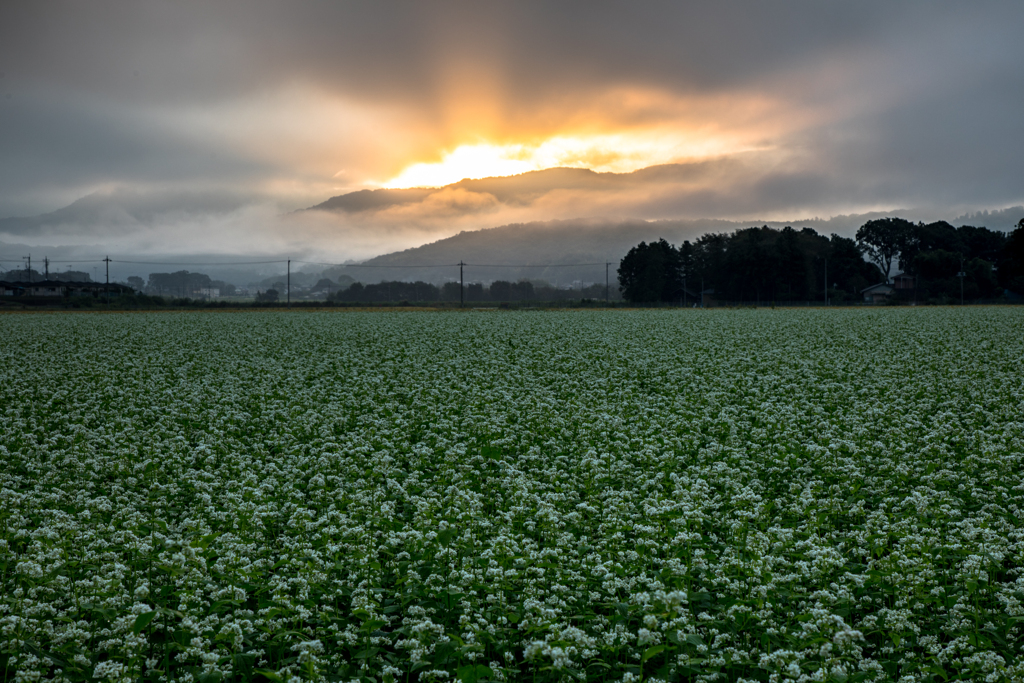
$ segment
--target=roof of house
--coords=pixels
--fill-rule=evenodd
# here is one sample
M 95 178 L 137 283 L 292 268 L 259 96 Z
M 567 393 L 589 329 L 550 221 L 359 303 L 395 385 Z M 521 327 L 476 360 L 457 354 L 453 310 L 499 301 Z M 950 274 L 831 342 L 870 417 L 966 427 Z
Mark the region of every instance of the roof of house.
M 861 293 L 866 293 L 876 291 L 880 292 L 884 291 L 886 292 L 890 292 L 894 289 L 891 284 L 885 283 L 877 283 L 879 284 L 872 285 L 861 290 Z
M 66 287 L 82 289 L 106 289 L 117 290 L 132 289 L 127 285 L 116 283 L 88 282 L 50 280 L 41 280 L 37 281 L 0 281 L 0 286 L 24 288 L 33 287 Z

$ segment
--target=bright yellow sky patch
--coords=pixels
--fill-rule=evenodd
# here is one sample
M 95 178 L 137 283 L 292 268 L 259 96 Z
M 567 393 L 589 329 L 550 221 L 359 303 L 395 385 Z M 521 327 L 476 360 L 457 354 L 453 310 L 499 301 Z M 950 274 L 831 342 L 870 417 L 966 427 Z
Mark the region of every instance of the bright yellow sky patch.
M 681 136 L 661 134 L 646 135 L 628 134 L 579 137 L 557 136 L 536 144 L 463 144 L 443 154 L 440 161 L 412 163 L 398 175 L 382 184 L 386 188 L 439 187 L 470 178 L 505 176 L 556 167 L 588 168 L 597 172 L 623 173 L 654 165 L 705 157 L 743 150 L 720 139 L 710 138 L 685 139 Z

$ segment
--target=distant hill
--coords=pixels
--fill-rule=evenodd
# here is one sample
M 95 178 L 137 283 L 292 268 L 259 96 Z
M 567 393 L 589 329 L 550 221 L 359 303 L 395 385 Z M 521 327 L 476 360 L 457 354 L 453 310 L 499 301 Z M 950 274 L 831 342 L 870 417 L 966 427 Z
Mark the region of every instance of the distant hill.
M 159 194 L 122 190 L 95 192 L 54 211 L 30 217 L 13 217 L 0 219 L 0 233 L 29 236 L 92 233 L 100 227 L 99 235 L 118 227 L 133 228 L 140 226 L 160 226 L 170 218 L 179 220 L 187 216 L 204 216 L 227 213 L 245 205 L 249 198 L 241 195 L 196 192 Z
M 994 230 L 1009 231 L 1013 230 L 1021 219 L 1024 219 L 1024 206 L 1016 206 L 1005 209 L 992 211 L 982 211 L 964 214 L 949 222 L 955 226 L 970 225 L 978 227 L 983 226 Z
M 392 279 L 440 282 L 457 278 L 459 261 L 471 264 L 463 268 L 467 281 L 539 279 L 562 285 L 575 281 L 604 282 L 604 265 L 573 265 L 610 262 L 616 264 L 636 243 L 664 238 L 675 244 L 687 239 L 694 240 L 706 232 L 726 232 L 756 225 L 809 227 L 824 235 L 835 233 L 850 237 L 868 220 L 897 215 L 913 221 L 949 220 L 956 225 L 973 224 L 1003 230 L 1012 229 L 1024 214 L 1024 206 L 1009 209 L 964 215 L 954 219 L 931 212 L 908 209 L 782 221 L 693 219 L 646 220 L 635 218 L 579 219 L 516 223 L 488 229 L 468 231 L 415 248 L 379 256 L 344 271 L 353 278 L 366 283 Z M 583 190 L 593 192 L 595 197 L 679 182 L 703 173 L 703 164 L 670 164 L 641 169 L 631 173 L 597 173 L 586 169 L 554 168 L 512 176 L 465 180 L 438 188 L 364 190 L 334 197 L 306 210 L 324 211 L 363 216 L 400 206 L 403 213 L 413 211 L 415 205 L 460 191 L 491 197 L 505 207 L 526 206 L 550 192 Z
M 817 219 L 783 222 L 740 222 L 710 219 L 653 221 L 631 220 L 571 220 L 512 224 L 484 230 L 462 232 L 454 236 L 418 247 L 384 255 L 339 270 L 364 283 L 389 280 L 442 282 L 459 278 L 459 261 L 468 263 L 463 272 L 467 282 L 503 280 L 537 279 L 561 286 L 577 281 L 599 283 L 605 282 L 605 263 L 611 263 L 609 270 L 613 286 L 618 261 L 640 241 L 654 241 L 663 238 L 676 245 L 686 240 L 695 240 L 705 233 L 726 232 L 754 225 L 809 227 L 823 234 L 836 233 L 850 235 L 867 220 L 891 214 L 873 213 L 838 217 L 827 220 Z
M 508 204 L 524 203 L 553 190 L 582 189 L 603 189 L 629 182 L 628 179 L 638 177 L 634 174 L 597 173 L 588 169 L 568 168 L 553 168 L 511 176 L 467 179 L 443 187 L 429 188 L 362 190 L 333 197 L 306 210 L 342 211 L 348 213 L 382 210 L 391 207 L 421 202 L 432 194 L 456 190 L 490 194 L 500 202 Z
M 186 268 L 241 285 L 283 275 L 282 258 L 307 259 L 303 269 L 320 276 L 314 261 L 335 262 L 443 235 L 453 235 L 412 249 L 386 254 L 330 272 L 332 279 L 344 275 L 366 283 L 390 279 L 441 282 L 458 278 L 461 260 L 467 281 L 535 279 L 565 286 L 575 281 L 604 283 L 606 261 L 615 265 L 636 243 L 664 238 L 675 244 L 711 232 L 726 232 L 756 225 L 809 227 L 822 234 L 853 235 L 867 220 L 893 215 L 928 222 L 938 219 L 1010 231 L 1024 215 L 1024 206 L 965 214 L 958 217 L 913 209 L 778 221 L 752 220 L 680 219 L 675 216 L 702 215 L 690 206 L 685 212 L 674 199 L 690 180 L 702 178 L 718 161 L 648 167 L 631 173 L 598 173 L 587 169 L 554 168 L 512 176 L 464 180 L 439 188 L 365 190 L 339 195 L 297 212 L 281 214 L 276 205 L 260 205 L 258 196 L 216 191 L 148 192 L 118 189 L 93 193 L 55 211 L 35 216 L 0 219 L 0 268 L 24 267 L 21 256 L 50 257 L 57 269 L 98 268 L 99 259 L 108 253 L 121 262 L 111 264 L 112 278 Z M 212 264 L 255 260 L 269 262 L 223 266 Z M 369 246 L 348 247 L 369 234 Z M 566 220 L 533 220 L 537 218 L 570 217 Z M 466 227 L 505 225 L 477 230 Z
M 378 210 L 392 206 L 418 202 L 430 195 L 434 189 L 394 189 L 362 190 L 333 197 L 306 210 L 342 211 L 350 213 Z

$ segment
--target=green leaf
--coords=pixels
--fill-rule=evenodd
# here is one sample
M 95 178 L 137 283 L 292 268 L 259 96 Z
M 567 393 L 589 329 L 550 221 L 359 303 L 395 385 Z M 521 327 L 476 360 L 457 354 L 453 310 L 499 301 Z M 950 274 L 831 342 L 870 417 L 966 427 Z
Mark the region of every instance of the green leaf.
M 691 633 L 685 635 L 685 641 L 696 646 L 704 645 L 704 642 L 700 636 L 696 634 Z
M 28 641 L 25 641 L 25 648 L 38 657 L 48 659 L 55 665 L 67 670 L 72 668 L 72 665 L 58 657 L 52 654 L 46 653 Z
M 247 673 L 251 671 L 252 667 L 255 662 L 255 655 L 241 653 L 237 653 L 232 656 L 233 665 L 233 669 L 237 672 Z
M 266 669 L 259 669 L 254 672 L 276 683 L 284 683 L 284 679 L 274 671 Z
M 132 630 L 134 634 L 138 634 L 152 622 L 159 613 L 156 609 L 148 612 L 142 613 L 135 618 Z
M 661 644 L 659 645 L 651 646 L 646 650 L 642 656 L 641 661 L 641 665 L 647 661 L 658 654 L 667 649 L 667 645 Z
M 454 537 L 457 531 L 453 528 L 448 528 L 441 531 L 437 534 L 437 541 L 442 545 L 448 545 Z

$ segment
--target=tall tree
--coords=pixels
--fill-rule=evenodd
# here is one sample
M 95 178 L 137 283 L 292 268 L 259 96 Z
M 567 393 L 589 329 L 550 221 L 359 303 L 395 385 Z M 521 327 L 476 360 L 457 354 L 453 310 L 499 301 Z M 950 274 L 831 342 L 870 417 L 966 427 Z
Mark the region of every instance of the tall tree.
M 632 302 L 674 301 L 680 298 L 682 287 L 681 261 L 679 251 L 663 239 L 649 244 L 642 242 L 630 250 L 620 263 L 617 274 L 621 292 L 626 299 Z
M 999 285 L 1019 295 L 1024 295 L 1024 218 L 1022 218 L 1015 229 L 1009 236 L 1003 246 L 999 261 L 998 274 Z
M 867 221 L 856 233 L 857 242 L 870 261 L 878 267 L 887 282 L 890 276 L 892 262 L 899 254 L 914 226 L 907 220 L 895 217 Z
M 853 239 L 832 234 L 828 253 L 829 275 L 829 281 L 851 298 L 857 298 L 862 289 L 876 283 L 880 274 L 876 266 L 864 260 L 862 253 Z
M 692 290 L 694 288 L 695 264 L 695 250 L 692 244 L 689 240 L 684 240 L 679 249 L 679 259 L 681 274 L 684 284 L 687 288 Z
M 786 300 L 802 300 L 806 298 L 808 291 L 807 283 L 808 277 L 807 258 L 801 243 L 800 235 L 791 226 L 786 226 L 779 235 L 775 244 L 779 267 L 776 286 L 777 292 L 775 298 Z
M 704 289 L 713 289 L 717 291 L 724 287 L 725 283 L 724 273 L 725 269 L 726 247 L 730 237 L 721 233 L 705 233 L 699 237 L 694 245 L 694 284 Z

